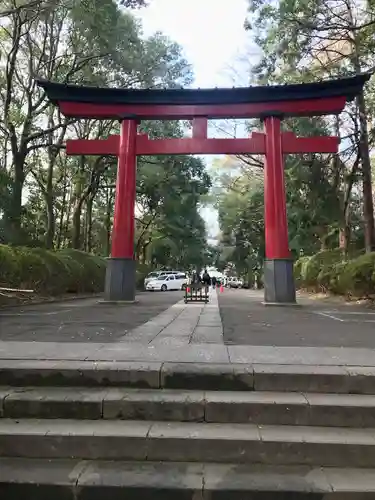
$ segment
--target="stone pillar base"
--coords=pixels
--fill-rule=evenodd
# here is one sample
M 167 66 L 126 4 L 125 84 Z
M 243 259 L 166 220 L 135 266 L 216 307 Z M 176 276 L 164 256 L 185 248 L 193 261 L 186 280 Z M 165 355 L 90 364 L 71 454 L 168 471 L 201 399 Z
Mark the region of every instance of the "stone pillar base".
M 293 259 L 265 259 L 264 264 L 264 305 L 296 305 L 296 294 L 293 270 L 294 263 Z
M 135 302 L 136 282 L 136 262 L 134 259 L 124 258 L 108 258 L 107 263 L 104 299 L 105 302 Z

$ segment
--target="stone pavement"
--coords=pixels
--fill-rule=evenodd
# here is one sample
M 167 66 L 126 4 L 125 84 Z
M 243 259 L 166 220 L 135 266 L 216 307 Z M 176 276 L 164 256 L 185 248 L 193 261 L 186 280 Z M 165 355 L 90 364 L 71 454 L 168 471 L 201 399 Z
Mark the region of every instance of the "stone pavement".
M 185 304 L 179 301 L 153 318 L 126 331 L 121 326 L 131 319 L 133 306 L 109 306 L 81 307 L 81 328 L 96 317 L 117 318 L 116 342 L 0 342 L 0 496 L 2 500 L 18 498 L 68 500 L 92 500 L 101 498 L 215 500 L 271 499 L 276 500 L 373 500 L 375 496 L 375 352 L 374 348 L 279 345 L 252 345 L 257 323 L 247 318 L 257 316 L 270 323 L 275 339 L 287 337 L 289 330 L 305 324 L 313 343 L 313 332 L 320 320 L 330 322 L 338 333 L 345 322 L 353 323 L 353 337 L 359 329 L 356 321 L 343 319 L 345 311 L 364 314 L 365 310 L 347 310 L 306 301 L 305 308 L 278 309 L 258 307 L 257 292 L 226 291 L 224 296 L 213 294 L 209 304 Z M 236 320 L 241 334 L 250 336 L 247 345 L 224 344 L 230 322 L 225 307 L 232 309 L 232 321 Z M 46 308 L 43 316 L 54 318 L 56 310 Z M 224 333 L 221 322 L 218 300 L 224 311 Z M 154 295 L 150 300 L 166 300 L 167 295 Z M 244 300 L 236 315 L 235 304 Z M 26 327 L 26 315 L 20 325 Z
M 263 291 L 245 290 L 226 290 L 219 297 L 220 310 L 224 331 L 224 340 L 226 344 L 261 346 L 320 347 L 353 348 L 375 348 L 375 310 L 354 304 L 348 304 L 340 300 L 330 299 L 314 300 L 306 295 L 299 295 L 298 302 L 302 307 L 266 307 L 262 305 Z
M 33 309 L 25 309 L 25 316 L 10 317 L 5 314 L 1 318 L 1 338 L 16 340 L 0 341 L 0 360 L 64 360 L 163 363 L 168 362 L 216 364 L 248 364 L 363 366 L 375 367 L 375 348 L 373 313 L 362 308 L 346 309 L 342 306 L 326 304 L 322 306 L 307 299 L 302 299 L 303 308 L 273 308 L 260 305 L 260 292 L 241 290 L 237 291 L 227 290 L 219 298 L 224 327 L 224 340 L 216 293 L 211 293 L 209 304 L 184 304 L 182 300 L 143 324 L 144 316 L 135 328 L 127 330 L 126 326 L 137 311 L 145 311 L 138 306 L 92 306 L 85 309 L 79 302 L 61 305 L 70 319 L 64 321 L 64 325 L 77 314 L 81 314 L 82 331 L 89 325 L 96 334 L 102 328 L 97 342 L 80 342 L 74 337 L 75 342 L 55 342 L 51 338 L 49 342 L 44 341 L 50 324 L 54 325 L 61 324 L 55 305 L 45 306 L 43 319 Z M 17 321 L 21 330 L 34 316 L 36 321 L 45 321 L 40 327 L 34 322 L 35 341 L 19 342 L 17 335 L 12 336 L 11 332 L 17 331 Z M 145 294 L 143 301 L 151 300 L 178 300 L 182 295 Z M 115 335 L 108 333 L 108 323 L 117 321 Z
M 98 304 L 99 298 L 81 299 L 47 304 L 22 306 L 0 309 L 0 340 L 4 341 L 53 342 L 98 342 L 102 343 L 115 342 L 127 333 L 167 309 L 183 297 L 182 292 L 174 292 L 156 293 L 145 292 L 137 294 L 137 303 L 120 307 L 108 304 Z
M 218 303 L 218 298 L 216 293 L 211 293 L 209 304 L 199 303 L 191 303 L 185 304 L 183 300 L 173 306 L 148 322 L 136 328 L 120 339 L 123 342 L 132 342 L 139 343 L 143 345 L 160 346 L 184 346 L 188 344 L 204 344 L 206 343 L 223 344 L 223 333 Z

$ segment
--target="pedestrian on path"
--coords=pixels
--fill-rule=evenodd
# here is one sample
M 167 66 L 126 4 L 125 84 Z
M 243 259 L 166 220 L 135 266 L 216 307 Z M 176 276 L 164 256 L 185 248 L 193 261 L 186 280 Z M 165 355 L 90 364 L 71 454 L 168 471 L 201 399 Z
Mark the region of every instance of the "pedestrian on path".
M 214 275 L 211 280 L 212 284 L 212 288 L 215 290 L 216 289 L 217 281 L 216 277 Z
M 210 284 L 211 286 L 211 278 L 207 271 L 207 269 L 205 269 L 205 270 L 202 277 L 202 281 L 205 287 L 205 294 L 208 295 Z

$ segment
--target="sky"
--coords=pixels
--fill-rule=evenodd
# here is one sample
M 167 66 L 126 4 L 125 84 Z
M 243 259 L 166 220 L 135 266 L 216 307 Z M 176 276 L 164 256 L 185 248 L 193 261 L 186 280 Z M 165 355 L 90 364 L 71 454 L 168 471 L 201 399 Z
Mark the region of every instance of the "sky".
M 222 87 L 243 86 L 248 84 L 248 67 L 243 56 L 249 56 L 249 35 L 245 32 L 243 25 L 246 17 L 248 0 L 233 0 L 229 2 L 225 0 L 150 0 L 150 6 L 137 12 L 137 16 L 141 19 L 145 36 L 148 36 L 159 30 L 181 45 L 185 56 L 192 65 L 195 78 L 192 87 Z M 208 233 L 215 236 L 219 230 L 216 212 L 208 207 L 202 209 L 201 213 L 206 221 Z M 205 160 L 209 168 L 213 158 L 206 155 Z

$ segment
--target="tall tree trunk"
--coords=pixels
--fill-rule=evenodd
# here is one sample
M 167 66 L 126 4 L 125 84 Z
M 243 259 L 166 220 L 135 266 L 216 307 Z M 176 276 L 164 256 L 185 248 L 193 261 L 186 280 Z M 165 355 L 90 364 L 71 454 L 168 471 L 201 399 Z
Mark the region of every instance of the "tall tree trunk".
M 106 205 L 106 216 L 105 220 L 106 236 L 106 255 L 110 257 L 111 249 L 111 238 L 112 222 L 113 200 L 114 194 L 113 196 L 113 192 L 112 188 L 107 190 Z
M 14 162 L 13 167 L 14 171 L 12 189 L 11 210 L 7 217 L 8 225 L 11 231 L 11 236 L 13 243 L 22 243 L 21 230 L 22 206 L 22 195 L 25 178 L 24 170 L 25 154 L 18 152 L 14 155 Z
M 94 196 L 90 195 L 86 201 L 86 222 L 85 226 L 86 230 L 85 233 L 85 249 L 88 253 L 92 251 L 92 216 L 93 206 Z
M 71 243 L 71 237 L 70 226 L 72 211 L 72 197 L 70 192 L 67 205 L 66 218 L 65 223 L 64 234 L 64 238 L 65 242 L 69 242 L 70 245 Z
M 360 143 L 359 145 L 361 157 L 363 189 L 363 207 L 364 223 L 365 245 L 366 252 L 371 252 L 375 250 L 375 237 L 374 214 L 374 210 L 372 192 L 372 181 L 371 164 L 369 150 L 368 129 L 367 124 L 365 104 L 363 93 L 361 93 L 357 99 L 359 112 L 360 130 Z
M 84 176 L 85 164 L 85 157 L 81 155 L 79 162 L 79 169 L 77 173 L 77 179 L 75 180 L 74 191 L 73 198 L 74 196 L 74 201 L 72 217 L 72 247 L 75 249 L 80 249 L 81 241 L 81 222 L 82 208 L 84 200 L 82 197 L 83 189 Z
M 342 251 L 344 256 L 347 257 L 348 255 L 351 238 L 351 228 L 350 205 L 348 201 L 345 205 L 344 214 L 344 218 L 342 226 L 339 232 L 339 247 Z
M 55 224 L 54 203 L 53 197 L 47 195 L 46 199 L 47 219 L 47 228 L 45 238 L 46 247 L 49 249 L 54 249 Z
M 58 231 L 57 236 L 57 240 L 56 245 L 58 249 L 60 249 L 65 238 L 64 237 L 64 218 L 66 213 L 67 201 L 67 186 L 66 171 L 64 174 L 63 189 L 62 198 L 59 217 Z
M 53 169 L 54 163 L 50 157 L 48 168 L 46 185 L 45 190 L 45 197 L 47 217 L 47 227 L 45 237 L 45 241 L 47 249 L 51 249 L 54 247 L 55 225 L 54 201 L 53 184 Z
M 366 252 L 371 252 L 375 250 L 375 238 L 374 211 L 372 195 L 372 189 L 371 166 L 369 150 L 368 128 L 367 124 L 366 109 L 363 91 L 358 95 L 356 100 L 359 114 L 359 130 L 360 134 L 359 141 L 359 149 L 362 169 L 363 191 L 363 210 L 364 220 L 365 248 Z M 362 66 L 360 56 L 360 49 L 359 32 L 355 29 L 356 25 L 356 19 L 353 13 L 353 5 L 348 1 L 347 6 L 350 23 L 350 36 L 352 47 L 351 61 L 354 67 L 356 74 L 361 74 L 362 70 Z
M 77 249 L 81 249 L 81 219 L 83 200 L 78 198 L 75 203 L 72 216 L 72 248 Z

